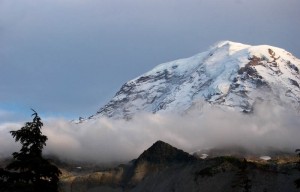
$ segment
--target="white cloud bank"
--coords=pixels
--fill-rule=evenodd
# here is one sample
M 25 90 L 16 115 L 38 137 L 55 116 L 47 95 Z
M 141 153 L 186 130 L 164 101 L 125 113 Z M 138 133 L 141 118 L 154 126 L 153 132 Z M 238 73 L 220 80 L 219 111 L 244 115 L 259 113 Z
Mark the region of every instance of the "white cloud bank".
M 157 140 L 162 140 L 187 151 L 194 151 L 200 149 L 230 145 L 236 145 L 257 151 L 265 149 L 269 147 L 293 151 L 300 146 L 300 122 L 299 113 L 295 112 L 279 107 L 265 105 L 261 105 L 256 107 L 254 114 L 250 115 L 246 115 L 239 112 L 227 111 L 209 107 L 204 107 L 201 111 L 195 110 L 184 116 L 151 114 L 142 114 L 135 117 L 132 121 L 116 120 L 102 118 L 79 124 L 74 124 L 62 119 L 47 119 L 43 128 L 43 133 L 48 136 L 47 145 L 45 149 L 45 153 L 52 154 L 64 159 L 79 161 L 83 161 L 87 160 L 102 163 L 128 161 L 136 157 L 150 146 Z M 8 155 L 12 152 L 18 150 L 18 146 L 8 132 L 9 130 L 21 128 L 22 124 L 6 124 L 0 126 L 0 155 Z

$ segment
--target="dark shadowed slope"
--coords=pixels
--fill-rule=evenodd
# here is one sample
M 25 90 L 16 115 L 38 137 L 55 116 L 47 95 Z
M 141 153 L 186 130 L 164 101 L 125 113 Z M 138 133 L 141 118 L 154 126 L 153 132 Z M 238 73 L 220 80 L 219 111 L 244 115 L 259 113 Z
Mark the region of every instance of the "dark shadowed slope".
M 93 192 L 97 191 L 106 192 L 120 192 L 124 191 L 137 192 L 169 192 L 173 191 L 182 192 L 186 191 L 193 192 L 212 192 L 222 192 L 226 191 L 231 192 L 249 190 L 253 192 L 287 192 L 285 191 L 294 192 L 298 191 L 293 182 L 299 177 L 299 173 L 296 167 L 297 158 L 293 157 L 287 158 L 287 157 L 275 159 L 271 161 L 258 161 L 248 160 L 232 157 L 218 157 L 202 160 L 194 157 L 161 141 L 158 141 L 145 151 L 136 159 L 125 165 L 121 165 L 115 168 L 104 171 L 98 171 L 80 176 L 64 175 L 61 180 L 61 192 Z

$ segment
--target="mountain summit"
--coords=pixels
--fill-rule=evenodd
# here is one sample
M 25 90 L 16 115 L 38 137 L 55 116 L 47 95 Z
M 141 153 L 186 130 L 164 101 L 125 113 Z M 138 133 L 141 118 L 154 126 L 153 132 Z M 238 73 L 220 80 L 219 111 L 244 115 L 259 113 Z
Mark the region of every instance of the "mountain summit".
M 91 119 L 103 116 L 129 119 L 139 112 L 158 113 L 183 113 L 190 109 L 199 102 L 209 103 L 210 104 L 245 112 L 251 112 L 254 106 L 257 101 L 266 101 L 278 104 L 291 106 L 299 110 L 300 102 L 300 77 L 299 73 L 300 65 L 300 60 L 295 57 L 290 53 L 282 49 L 267 45 L 252 46 L 228 41 L 223 41 L 213 46 L 207 51 L 193 56 L 189 58 L 181 59 L 161 64 L 150 71 L 124 84 L 116 94 L 105 106 L 100 108 L 97 113 L 89 118 Z
M 162 141 L 157 141 L 148 149 L 142 153 L 136 161 L 137 165 L 140 162 L 146 162 L 154 164 L 160 164 L 175 163 L 179 163 L 192 161 L 196 159 L 195 157 L 187 153 L 168 144 Z

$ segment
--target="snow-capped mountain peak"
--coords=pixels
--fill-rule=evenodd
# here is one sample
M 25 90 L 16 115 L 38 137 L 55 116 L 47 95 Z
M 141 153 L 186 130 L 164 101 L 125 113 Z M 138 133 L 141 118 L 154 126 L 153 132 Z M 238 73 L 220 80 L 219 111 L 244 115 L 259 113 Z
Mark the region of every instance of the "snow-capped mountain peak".
M 294 57 L 291 53 L 279 48 L 267 45 L 252 46 L 228 41 L 222 41 L 211 47 L 208 51 L 197 54 L 191 57 L 160 64 L 153 69 L 134 79 L 125 83 L 112 99 L 94 115 L 89 118 L 96 118 L 100 116 L 104 116 L 116 118 L 131 118 L 139 112 L 160 113 L 166 113 L 170 112 L 183 113 L 188 110 L 199 101 L 204 101 L 211 104 L 246 112 L 252 111 L 255 102 L 260 100 L 275 102 L 299 108 L 300 102 L 300 77 L 299 72 L 300 64 L 300 60 Z

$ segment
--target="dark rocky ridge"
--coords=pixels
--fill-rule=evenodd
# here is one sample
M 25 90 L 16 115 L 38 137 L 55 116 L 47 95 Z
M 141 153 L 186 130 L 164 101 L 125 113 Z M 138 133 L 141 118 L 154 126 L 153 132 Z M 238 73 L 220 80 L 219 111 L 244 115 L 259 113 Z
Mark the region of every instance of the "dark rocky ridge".
M 181 150 L 161 141 L 158 141 L 145 151 L 136 159 L 127 164 L 121 165 L 115 168 L 104 171 L 96 171 L 88 174 L 73 176 L 69 174 L 61 177 L 61 192 L 93 192 L 97 191 L 106 192 L 174 192 L 182 192 L 186 191 L 193 192 L 212 192 L 222 192 L 226 191 L 231 192 L 236 192 L 245 191 L 246 186 L 251 188 L 250 192 L 294 192 L 298 191 L 294 184 L 295 179 L 300 178 L 296 162 L 300 160 L 295 156 L 278 157 L 268 161 L 250 159 L 238 158 L 230 156 L 225 156 L 210 158 L 204 160 L 198 159 Z
M 191 161 L 195 161 L 196 159 L 195 157 L 187 153 L 182 150 L 176 148 L 162 141 L 157 141 L 157 142 L 153 144 L 150 148 L 143 152 L 135 162 L 137 164 L 141 162 L 146 162 L 152 164 L 161 164 L 180 163 L 186 163 Z

